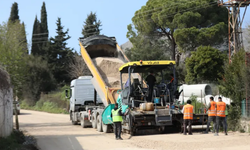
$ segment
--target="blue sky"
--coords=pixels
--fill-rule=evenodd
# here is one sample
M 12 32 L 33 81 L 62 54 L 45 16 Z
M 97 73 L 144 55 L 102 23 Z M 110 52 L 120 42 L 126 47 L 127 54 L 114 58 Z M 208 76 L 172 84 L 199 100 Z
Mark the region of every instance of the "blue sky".
M 28 42 L 31 44 L 31 38 L 35 16 L 37 15 L 40 21 L 40 12 L 43 1 L 45 1 L 46 5 L 47 12 L 48 18 L 49 36 L 55 36 L 56 22 L 57 18 L 61 17 L 62 24 L 65 28 L 69 28 L 69 34 L 72 38 L 68 40 L 68 46 L 73 48 L 79 52 L 78 38 L 82 36 L 81 32 L 83 24 L 88 14 L 92 11 L 97 13 L 97 17 L 102 21 L 102 29 L 101 34 L 109 36 L 115 36 L 119 45 L 123 44 L 129 40 L 126 37 L 127 29 L 127 25 L 131 23 L 131 19 L 136 11 L 146 4 L 147 0 L 70 0 L 7 0 L 0 0 L 0 23 L 8 20 L 10 13 L 11 7 L 14 2 L 18 2 L 19 12 L 19 16 L 21 20 L 25 22 Z M 246 14 L 244 22 L 243 27 L 249 24 L 249 19 L 250 11 L 248 10 Z M 243 13 L 243 11 L 240 12 Z
M 26 26 L 27 38 L 30 45 L 31 43 L 31 38 L 35 16 L 37 15 L 40 21 L 40 14 L 41 8 L 43 1 L 45 1 L 46 5 L 48 21 L 49 32 L 49 36 L 55 36 L 56 22 L 57 18 L 61 17 L 62 24 L 65 28 L 69 28 L 69 34 L 72 38 L 68 40 L 68 46 L 73 48 L 79 52 L 78 38 L 82 36 L 81 32 L 83 24 L 88 14 L 92 11 L 97 13 L 97 17 L 101 20 L 103 26 L 100 28 L 102 28 L 101 34 L 109 36 L 115 36 L 117 40 L 120 45 L 128 41 L 126 37 L 127 29 L 127 25 L 131 23 L 131 19 L 136 11 L 146 4 L 147 0 L 5 0 L 0 0 L 0 23 L 7 21 L 10 15 L 11 7 L 14 2 L 18 2 L 20 20 L 24 22 Z

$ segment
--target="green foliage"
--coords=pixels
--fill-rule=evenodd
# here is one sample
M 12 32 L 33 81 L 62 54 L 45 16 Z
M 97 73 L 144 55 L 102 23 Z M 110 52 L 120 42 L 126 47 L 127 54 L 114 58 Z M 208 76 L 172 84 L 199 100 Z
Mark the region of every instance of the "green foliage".
M 12 5 L 11 9 L 10 18 L 9 16 L 9 21 L 13 23 L 16 21 L 19 21 L 19 17 L 18 13 L 19 9 L 18 11 L 18 5 L 15 1 Z
M 133 47 L 131 49 L 127 50 L 126 49 L 126 54 L 129 58 L 131 61 L 148 60 L 161 60 L 168 59 L 168 58 L 164 52 L 165 52 L 166 46 L 164 45 L 166 45 L 164 40 L 156 39 L 155 39 L 152 37 L 145 35 L 141 34 L 137 35 L 132 29 L 132 27 L 130 24 L 128 27 L 129 31 L 127 34 L 127 38 L 133 43 Z
M 179 29 L 176 30 L 174 34 L 174 37 L 179 48 L 183 51 L 193 51 L 198 47 L 201 45 L 205 46 L 212 45 L 216 45 L 224 42 L 225 36 L 222 36 L 226 34 L 226 29 L 227 25 L 223 22 L 221 22 L 209 28 L 204 28 L 200 29 L 195 27 Z
M 35 20 L 33 25 L 32 42 L 32 46 L 31 53 L 34 55 L 38 56 L 42 56 L 44 60 L 46 57 L 46 52 L 48 40 L 49 30 L 48 32 L 47 17 L 47 13 L 45 3 L 44 1 L 43 4 L 41 8 L 41 21 L 38 20 L 36 15 Z
M 23 144 L 25 141 L 25 136 L 22 131 L 14 130 L 13 131 L 10 136 L 9 136 L 5 138 L 1 138 L 0 136 L 0 146 L 1 150 L 27 150 L 31 149 L 34 150 L 38 150 L 35 146 L 30 144 L 26 145 L 23 145 Z
M 228 115 L 227 119 L 228 129 L 233 131 L 237 131 L 241 129 L 240 122 L 241 114 L 241 110 L 239 106 L 237 105 L 233 106 L 231 105 L 229 110 L 228 111 Z
M 194 114 L 202 113 L 204 109 L 204 103 L 202 103 L 198 101 L 197 102 L 197 98 L 198 96 L 191 94 L 190 98 L 188 99 L 191 100 L 191 105 L 193 105 L 194 109 Z
M 23 21 L 22 24 L 22 29 L 21 30 L 22 34 L 21 32 L 20 42 L 22 43 L 22 47 L 23 51 L 27 53 L 28 54 L 29 53 L 28 49 L 28 45 L 26 35 L 25 25 Z
M 176 55 L 176 45 L 178 45 L 178 50 L 182 49 L 192 51 L 198 46 L 202 45 L 209 45 L 215 41 L 218 43 L 221 42 L 224 37 L 226 37 L 227 21 L 228 12 L 226 8 L 216 6 L 216 0 L 202 0 L 204 1 L 196 0 L 189 1 L 185 0 L 149 0 L 145 6 L 142 6 L 140 10 L 136 11 L 134 17 L 132 18 L 133 24 L 139 35 L 140 33 L 168 38 L 167 39 L 171 47 L 170 50 L 173 61 Z M 204 39 L 208 37 L 208 40 Z
M 88 14 L 83 26 L 82 33 L 83 37 L 86 38 L 93 35 L 99 35 L 101 30 L 100 28 L 102 25 L 101 26 L 101 21 L 99 20 L 97 20 L 97 16 L 96 13 L 90 12 L 92 13 Z
M 46 40 L 47 39 L 48 41 L 48 34 L 49 36 L 48 32 L 49 33 L 48 29 L 47 18 L 47 13 L 45 3 L 44 1 L 41 9 L 41 31 L 42 29 L 41 33 L 44 34 L 40 36 L 42 37 Z
M 21 90 L 25 75 L 26 75 L 26 62 L 27 52 L 24 48 L 25 44 L 27 47 L 27 43 L 24 43 L 25 41 L 21 41 L 22 38 L 24 40 L 23 29 L 22 31 L 23 27 L 17 20 L 17 22 L 11 23 L 9 21 L 8 25 L 4 23 L 1 25 L 0 23 L 0 63 L 10 75 L 12 84 L 14 85 L 14 93 L 20 96 L 22 90 Z
M 71 38 L 70 37 L 68 34 L 68 28 L 64 33 L 63 28 L 63 27 L 61 24 L 61 20 L 62 19 L 58 18 L 57 23 L 56 22 L 57 26 L 56 33 L 58 34 L 54 37 L 50 39 L 50 42 L 48 46 L 48 50 L 46 52 L 46 58 L 48 62 L 50 70 L 52 71 L 53 75 L 57 81 L 57 83 L 62 83 L 64 86 L 64 83 L 69 83 L 71 80 L 70 76 L 68 75 L 69 65 L 68 65 L 74 54 L 72 51 L 74 50 L 68 47 L 67 46 L 67 40 Z
M 187 72 L 186 79 L 185 79 L 187 83 L 201 83 L 205 81 L 212 82 L 216 82 L 222 77 L 224 60 L 225 57 L 220 51 L 209 46 L 202 46 L 198 48 L 196 52 L 192 52 L 192 56 L 191 57 L 186 59 L 186 64 Z
M 27 99 L 22 101 L 21 104 L 21 108 L 24 109 L 28 109 L 40 111 L 43 111 L 51 113 L 68 113 L 69 102 L 65 98 L 65 89 L 66 89 L 70 88 L 67 86 L 63 86 L 65 87 L 60 88 L 60 90 L 53 92 L 52 92 L 48 94 L 42 94 L 39 100 L 39 101 L 36 102 L 35 105 L 31 104 Z
M 242 100 L 245 98 L 246 86 L 246 85 L 249 80 L 249 78 L 248 80 L 250 74 L 247 74 L 246 69 L 247 71 L 245 64 L 245 51 L 243 50 L 241 50 L 235 54 L 234 55 L 232 58 L 232 61 L 230 65 L 227 60 L 225 63 L 224 70 L 224 76 L 222 80 L 220 80 L 220 87 L 219 85 L 220 92 L 222 95 L 228 97 L 233 100 L 233 101 L 236 105 L 240 105 Z
M 176 67 L 176 75 L 178 83 L 179 84 L 184 84 L 185 82 L 185 78 L 187 74 L 187 72 L 185 64 L 181 63 Z
M 56 88 L 55 81 L 55 80 L 53 77 L 53 76 L 48 68 L 47 62 L 43 60 L 42 59 L 41 57 L 37 56 L 30 55 L 28 58 L 27 67 L 27 71 L 29 72 L 25 77 L 25 83 L 23 86 L 23 88 L 24 98 L 32 103 L 32 100 L 34 103 L 39 100 L 41 92 L 48 92 Z
M 42 43 L 43 39 L 42 42 L 40 38 L 41 31 L 41 29 L 42 31 L 40 22 L 37 18 L 37 17 L 36 15 L 33 26 L 32 41 L 31 54 L 34 55 L 39 55 L 37 56 L 41 55 L 39 56 L 43 55 L 44 52 L 42 50 Z

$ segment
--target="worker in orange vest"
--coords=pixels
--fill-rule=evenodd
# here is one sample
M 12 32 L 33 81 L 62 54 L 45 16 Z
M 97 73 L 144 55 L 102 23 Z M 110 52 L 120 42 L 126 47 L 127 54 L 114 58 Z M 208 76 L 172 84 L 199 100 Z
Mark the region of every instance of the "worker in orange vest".
M 219 102 L 218 100 L 216 107 L 217 111 L 216 122 L 216 133 L 213 135 L 218 136 L 218 134 L 220 123 L 224 124 L 223 125 L 224 131 L 225 131 L 225 135 L 227 135 L 227 131 L 224 120 L 225 118 L 226 103 L 222 101 L 222 98 L 220 97 L 218 98 Z
M 213 97 L 210 97 L 210 102 L 207 108 L 208 112 L 208 119 L 207 128 L 205 132 L 203 133 L 207 134 L 208 133 L 211 122 L 213 122 L 213 133 L 215 133 L 216 125 L 216 102 L 215 102 Z
M 188 132 L 189 130 L 189 135 L 192 135 L 192 129 L 193 113 L 193 106 L 191 104 L 191 100 L 188 100 L 186 105 L 185 105 L 182 110 L 183 116 L 183 118 L 184 122 L 183 120 L 184 131 L 184 135 L 187 135 L 186 130 L 188 124 L 189 127 Z

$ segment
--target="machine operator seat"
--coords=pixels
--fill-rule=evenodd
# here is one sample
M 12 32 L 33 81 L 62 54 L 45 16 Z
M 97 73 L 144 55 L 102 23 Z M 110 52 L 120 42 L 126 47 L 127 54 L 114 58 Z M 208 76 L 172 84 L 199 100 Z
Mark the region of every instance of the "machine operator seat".
M 134 78 L 136 79 L 133 79 L 132 88 L 133 86 L 133 92 L 134 96 L 139 96 L 140 95 L 140 91 L 141 85 L 138 78 Z M 140 88 L 139 89 L 139 87 L 140 87 Z

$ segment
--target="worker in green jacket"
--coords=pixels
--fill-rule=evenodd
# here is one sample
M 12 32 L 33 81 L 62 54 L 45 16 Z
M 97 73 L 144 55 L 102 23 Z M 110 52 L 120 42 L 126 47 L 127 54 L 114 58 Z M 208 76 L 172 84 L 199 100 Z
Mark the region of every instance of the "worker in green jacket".
M 230 106 L 226 105 L 225 113 L 225 117 L 224 121 L 226 132 L 227 130 L 227 121 L 228 111 L 228 107 Z
M 117 104 L 116 102 L 115 107 L 116 108 L 112 109 L 111 115 L 114 125 L 114 131 L 116 140 L 123 140 L 121 137 L 122 124 L 121 124 L 123 120 L 122 117 L 122 116 L 127 115 L 127 113 L 123 114 L 121 111 L 121 108 L 118 108 L 118 102 Z

